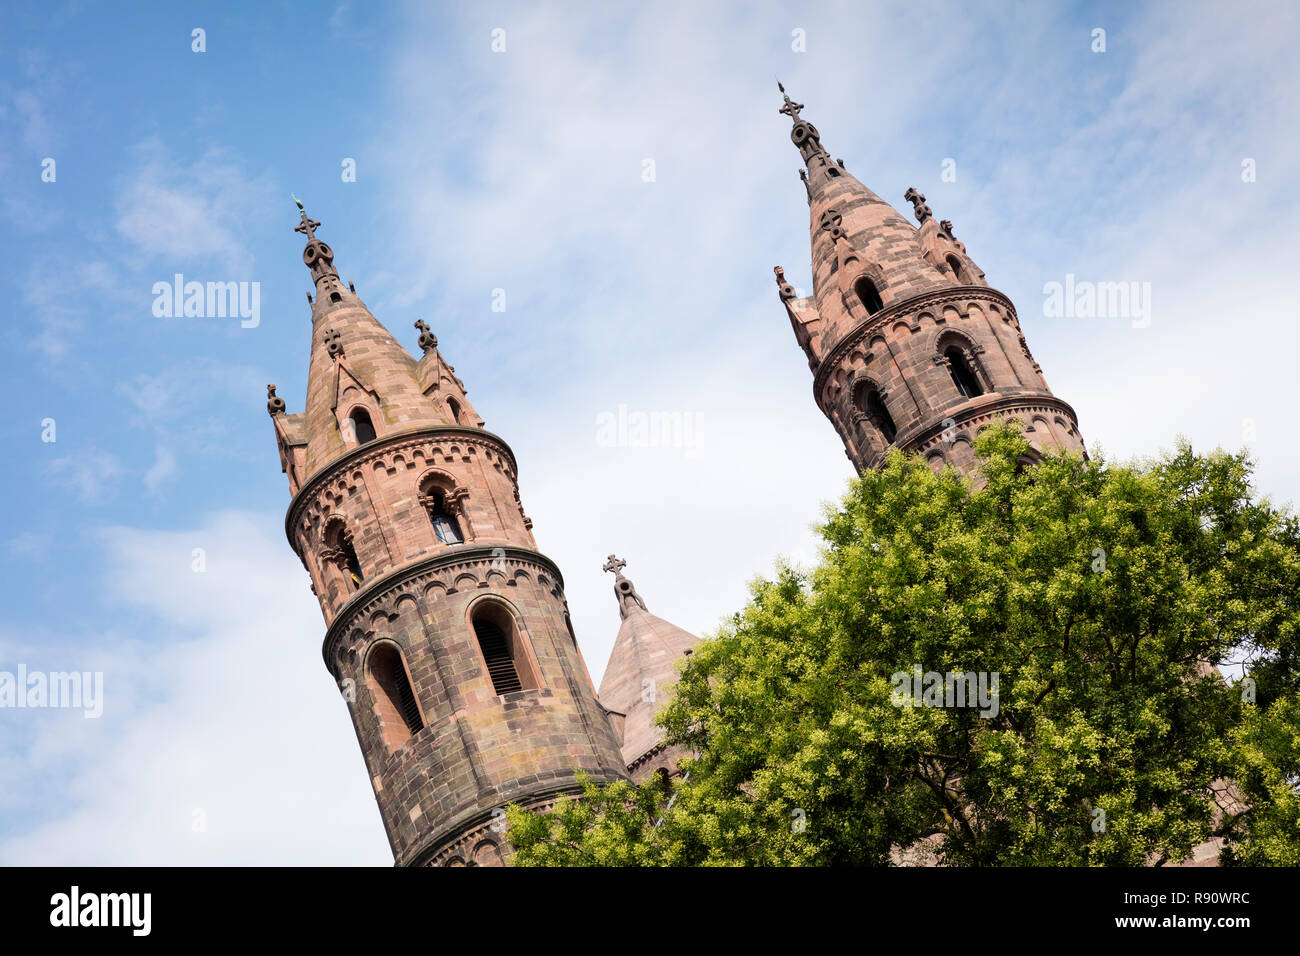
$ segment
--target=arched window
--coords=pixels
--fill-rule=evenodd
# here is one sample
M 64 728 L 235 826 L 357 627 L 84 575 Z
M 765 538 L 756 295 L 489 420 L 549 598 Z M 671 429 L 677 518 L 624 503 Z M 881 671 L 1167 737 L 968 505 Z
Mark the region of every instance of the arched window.
M 377 434 L 369 414 L 364 408 L 356 408 L 351 412 L 349 420 L 351 421 L 353 435 L 358 445 L 363 445 L 376 439 Z
M 448 398 L 448 406 L 453 419 L 456 424 L 461 424 L 461 412 L 460 407 L 454 398 Z
M 944 355 L 948 362 L 950 374 L 959 394 L 968 399 L 981 395 L 984 391 L 970 366 L 962 349 L 955 345 L 951 345 L 945 350 Z
M 869 314 L 873 314 L 883 309 L 883 302 L 875 284 L 870 278 L 864 276 L 858 279 L 854 286 L 854 291 Z
M 353 542 L 351 534 L 338 517 L 332 519 L 326 529 L 325 538 L 326 547 L 333 552 L 332 556 L 338 563 L 342 570 L 345 587 L 349 592 L 357 590 L 365 580 Z
M 479 604 L 472 617 L 472 624 L 495 694 L 501 695 L 539 687 L 536 672 L 526 646 L 526 639 L 521 633 L 512 615 L 497 603 L 486 601 Z
M 878 392 L 873 389 L 868 394 L 866 411 L 881 432 L 886 442 L 892 444 L 897 436 L 897 430 L 895 424 Z
M 374 696 L 377 713 L 380 719 L 384 740 L 390 751 L 396 749 L 425 727 L 416 696 L 410 682 L 400 651 L 391 644 L 383 643 L 375 647 L 369 655 L 368 664 L 371 691 Z
M 954 277 L 959 281 L 963 281 L 963 271 L 960 262 L 955 256 L 949 255 L 946 260 L 952 270 Z
M 355 549 L 349 537 L 342 544 L 341 549 L 343 553 L 344 563 L 354 588 L 360 587 L 364 578 Z
M 445 496 L 441 491 L 433 490 L 429 496 L 431 503 L 428 507 L 428 511 L 438 542 L 445 544 L 459 544 L 464 542 L 457 519 L 447 510 Z
M 893 444 L 897 435 L 897 428 L 878 390 L 869 384 L 865 384 L 860 387 L 858 395 L 859 408 L 882 435 L 887 444 Z

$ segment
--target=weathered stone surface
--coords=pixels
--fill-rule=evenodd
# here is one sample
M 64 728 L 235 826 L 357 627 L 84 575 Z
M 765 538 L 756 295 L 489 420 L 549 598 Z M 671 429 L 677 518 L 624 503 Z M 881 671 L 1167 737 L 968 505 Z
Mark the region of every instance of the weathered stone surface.
M 417 362 L 384 328 L 333 269 L 333 252 L 313 235 L 318 225 L 303 215 L 309 245 L 304 257 L 316 283 L 306 412 L 288 416 L 281 403 L 268 404 L 293 498 L 286 519 L 287 536 L 307 569 L 328 626 L 322 653 L 350 711 L 395 860 L 400 865 L 499 865 L 504 858 L 502 809 L 509 801 L 540 809 L 577 790 L 576 774 L 583 771 L 599 782 L 627 778 L 627 770 L 604 709 L 600 705 L 571 627 L 559 569 L 539 552 L 520 502 L 515 459 L 505 441 L 486 430 L 426 325 L 421 331 L 422 358 Z M 495 684 L 474 623 L 486 614 L 503 629 L 519 689 Z

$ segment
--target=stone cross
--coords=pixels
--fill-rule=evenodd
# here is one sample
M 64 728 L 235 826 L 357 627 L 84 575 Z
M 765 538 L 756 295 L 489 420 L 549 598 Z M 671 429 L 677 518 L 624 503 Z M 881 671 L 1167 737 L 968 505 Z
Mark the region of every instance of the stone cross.
M 779 90 L 782 92 L 784 99 L 784 105 L 779 110 L 780 113 L 790 116 L 795 123 L 799 122 L 799 113 L 804 107 L 804 105 L 792 101 L 790 97 L 786 95 L 783 85 L 778 83 Z
M 909 201 L 913 204 L 915 216 L 919 223 L 924 223 L 932 214 L 930 209 L 926 203 L 926 197 L 918 192 L 914 187 L 910 187 L 904 195 L 905 200 Z
M 325 344 L 326 342 L 328 354 L 333 357 L 343 353 L 343 346 L 341 342 L 341 334 L 335 329 L 330 329 L 325 333 L 324 340 Z
M 420 333 L 418 341 L 419 346 L 426 352 L 427 352 L 437 347 L 437 338 L 430 330 L 426 323 L 422 319 L 418 319 L 413 325 Z
M 300 212 L 301 220 L 299 224 L 294 228 L 296 232 L 304 233 L 310 241 L 314 238 L 314 230 L 320 226 L 321 222 L 310 219 L 305 212 L 303 204 L 296 196 L 292 196 Z
M 620 575 L 622 570 L 626 565 L 626 561 L 622 560 L 611 553 L 602 569 L 607 572 L 614 572 L 616 576 Z

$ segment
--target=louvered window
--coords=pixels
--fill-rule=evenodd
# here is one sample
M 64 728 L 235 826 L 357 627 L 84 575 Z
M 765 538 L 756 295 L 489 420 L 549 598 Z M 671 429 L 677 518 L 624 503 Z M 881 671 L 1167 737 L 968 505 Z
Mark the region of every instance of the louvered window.
M 501 695 L 524 689 L 511 651 L 510 643 L 506 635 L 498 625 L 490 621 L 480 619 L 475 622 L 475 630 L 492 683 L 496 694 Z
M 390 751 L 394 751 L 425 727 L 416 696 L 407 674 L 401 653 L 392 645 L 385 643 L 375 648 L 369 658 L 370 683 L 385 742 Z
M 397 702 L 402 718 L 413 735 L 422 728 L 422 721 L 414 693 L 403 669 L 399 669 L 395 676 Z

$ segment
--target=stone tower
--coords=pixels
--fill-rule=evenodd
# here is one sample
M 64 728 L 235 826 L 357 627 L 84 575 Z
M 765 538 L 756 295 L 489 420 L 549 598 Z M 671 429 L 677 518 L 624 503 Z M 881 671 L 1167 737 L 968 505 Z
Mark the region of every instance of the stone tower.
M 397 865 L 499 864 L 503 860 L 501 807 L 510 802 L 541 810 L 561 795 L 576 792 L 578 770 L 601 782 L 627 778 L 622 757 L 604 709 L 598 702 L 570 623 L 560 570 L 538 550 L 518 493 L 515 457 L 505 441 L 487 430 L 425 323 L 417 322 L 422 357 L 417 361 L 389 334 L 334 268 L 332 249 L 314 234 L 320 224 L 300 212 L 305 262 L 313 278 L 311 351 L 305 412 L 290 415 L 270 385 L 268 405 L 291 494 L 285 532 L 309 574 L 325 618 L 324 661 L 347 702 Z
M 622 573 L 625 562 L 611 554 L 603 569 L 615 573 L 614 591 L 622 621 L 600 685 L 599 699 L 607 711 L 622 748 L 622 757 L 633 780 L 639 783 L 656 774 L 666 777 L 678 774 L 678 761 L 687 754 L 678 747 L 665 748 L 662 742 L 663 731 L 652 723 L 655 715 L 668 701 L 668 690 L 677 680 L 677 663 L 691 653 L 699 638 L 650 613 L 634 585 Z
M 775 270 L 779 294 L 814 376 L 814 398 L 844 442 L 847 456 L 859 471 L 880 466 L 890 446 L 923 455 L 936 469 L 948 464 L 963 472 L 973 464 L 972 440 L 983 427 L 1000 418 L 1014 417 L 1024 422 L 1025 434 L 1037 451 L 1052 447 L 1084 452 L 1073 408 L 1053 395 L 1028 347 L 1011 300 L 987 284 L 984 274 L 954 235 L 951 221 L 936 222 L 922 195 L 910 188 L 903 197 L 912 203 L 919 230 L 829 156 L 815 127 L 799 115 L 803 107 L 786 96 L 780 110 L 794 121 L 791 137 L 806 164 L 801 174 L 810 208 L 813 295 L 800 299 L 779 266 Z

